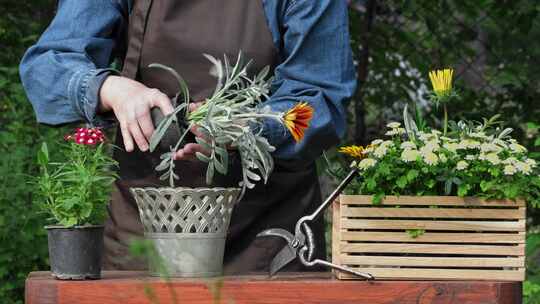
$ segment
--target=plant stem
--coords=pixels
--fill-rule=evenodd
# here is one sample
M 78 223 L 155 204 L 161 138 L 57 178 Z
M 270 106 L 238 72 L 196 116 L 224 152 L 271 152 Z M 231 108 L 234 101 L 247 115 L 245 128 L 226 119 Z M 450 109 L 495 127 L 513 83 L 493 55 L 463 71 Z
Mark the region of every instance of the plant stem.
M 444 106 L 444 124 L 443 129 L 444 127 L 443 132 L 444 136 L 448 135 L 447 134 L 448 124 L 448 116 L 447 107 L 446 103 L 442 106 Z

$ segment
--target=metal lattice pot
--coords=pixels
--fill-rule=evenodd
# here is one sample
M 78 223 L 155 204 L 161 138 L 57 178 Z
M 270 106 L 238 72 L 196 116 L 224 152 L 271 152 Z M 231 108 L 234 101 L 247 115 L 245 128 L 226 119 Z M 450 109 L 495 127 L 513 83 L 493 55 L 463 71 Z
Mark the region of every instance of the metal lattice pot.
M 152 240 L 164 266 L 169 275 L 176 277 L 209 277 L 222 275 L 225 240 L 233 208 L 241 190 L 236 188 L 132 188 L 131 191 L 137 203 L 146 238 Z M 155 263 L 149 263 L 150 274 L 156 276 L 160 275 Z

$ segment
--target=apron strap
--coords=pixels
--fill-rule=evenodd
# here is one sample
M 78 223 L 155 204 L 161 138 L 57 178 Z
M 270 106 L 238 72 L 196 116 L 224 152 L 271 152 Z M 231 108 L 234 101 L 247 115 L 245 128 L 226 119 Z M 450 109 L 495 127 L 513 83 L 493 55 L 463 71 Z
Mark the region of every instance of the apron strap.
M 131 31 L 128 35 L 128 42 L 127 51 L 123 66 L 122 75 L 129 78 L 134 79 L 136 78 L 140 61 L 142 48 L 148 17 L 153 0 L 135 0 L 132 14 L 129 21 L 131 25 L 130 27 Z

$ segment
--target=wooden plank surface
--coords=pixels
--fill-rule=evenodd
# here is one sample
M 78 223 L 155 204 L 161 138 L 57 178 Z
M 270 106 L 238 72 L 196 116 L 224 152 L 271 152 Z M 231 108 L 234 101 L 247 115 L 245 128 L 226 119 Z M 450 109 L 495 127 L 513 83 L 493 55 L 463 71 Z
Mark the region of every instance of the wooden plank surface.
M 431 218 L 484 219 L 502 219 L 506 220 L 513 219 L 524 219 L 526 211 L 524 207 L 512 209 L 482 209 L 460 208 L 384 208 L 362 207 L 355 207 L 345 206 L 341 211 L 341 217 L 347 217 L 370 218 Z
M 357 267 L 352 267 L 356 270 L 363 272 L 368 272 L 374 276 L 384 280 L 389 278 L 396 279 L 400 279 L 400 278 L 409 280 L 413 279 L 420 280 L 431 280 L 435 279 L 440 280 L 461 280 L 466 277 L 471 280 L 488 280 L 491 278 L 496 277 L 500 280 L 513 281 L 523 281 L 525 278 L 525 271 L 523 268 L 518 270 L 489 270 L 467 269 L 442 269 L 406 268 L 383 268 L 371 267 L 367 268 Z M 344 274 L 339 277 L 343 279 L 350 278 L 352 276 Z
M 509 221 L 505 222 L 501 221 L 444 221 L 440 220 L 436 221 L 426 220 L 376 220 L 354 219 L 343 219 L 341 225 L 342 229 L 383 229 L 392 230 L 413 229 L 436 230 L 467 231 L 525 231 L 525 220 Z
M 498 258 L 484 257 L 480 258 L 466 257 L 423 257 L 401 256 L 374 256 L 342 255 L 339 260 L 345 265 L 366 265 L 389 266 L 418 266 L 441 267 L 469 267 L 482 268 L 505 267 L 523 267 L 525 261 L 525 257 L 510 257 Z
M 340 248 L 342 253 L 400 253 L 423 254 L 449 254 L 472 255 L 497 255 L 506 256 L 510 255 L 517 256 L 525 256 L 525 245 L 523 244 L 507 246 L 487 245 L 466 245 L 466 246 L 459 244 L 417 244 L 395 243 L 382 244 L 378 243 L 348 243 L 342 242 Z
M 449 281 L 340 281 L 331 278 L 329 273 L 299 274 L 283 274 L 270 279 L 265 275 L 240 276 L 206 280 L 198 279 L 174 279 L 168 282 L 155 278 L 148 277 L 139 272 L 104 272 L 104 279 L 92 281 L 58 281 L 51 278 L 48 272 L 31 273 L 26 282 L 26 304 L 118 304 L 142 304 L 157 303 L 164 304 L 175 303 L 172 298 L 176 298 L 176 303 L 204 304 L 208 303 L 217 304 L 251 304 L 314 303 L 339 304 L 366 303 L 374 304 L 383 303 L 428 303 L 461 304 L 494 303 L 507 304 L 521 303 L 521 282 Z M 217 288 L 220 292 L 214 293 Z
M 361 231 L 344 231 L 339 234 L 341 241 L 360 241 L 383 242 L 394 242 L 417 243 L 422 243 L 426 242 L 431 243 L 479 243 L 504 244 L 525 243 L 525 232 L 509 233 L 481 233 L 473 232 L 467 233 L 457 232 L 453 233 L 443 232 L 427 232 L 415 238 L 413 238 L 405 232 L 383 232 Z
M 479 198 L 471 197 L 462 198 L 450 196 L 401 196 L 397 197 L 393 196 L 388 196 L 383 200 L 382 205 L 423 205 L 430 206 L 434 205 L 441 206 L 459 206 L 463 205 L 468 206 L 481 206 L 520 207 L 526 207 L 526 203 L 522 200 L 513 201 L 509 200 L 499 200 L 485 201 Z M 367 195 L 341 195 L 339 199 L 343 205 L 372 205 L 372 197 Z

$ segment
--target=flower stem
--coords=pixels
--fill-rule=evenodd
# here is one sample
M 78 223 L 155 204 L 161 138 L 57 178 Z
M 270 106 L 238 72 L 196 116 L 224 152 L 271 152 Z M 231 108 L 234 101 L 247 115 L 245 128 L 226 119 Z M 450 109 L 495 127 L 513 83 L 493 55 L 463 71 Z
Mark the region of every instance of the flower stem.
M 443 132 L 444 136 L 448 135 L 447 134 L 448 124 L 448 115 L 447 106 L 445 102 L 444 107 L 444 124 L 443 129 L 444 127 Z

